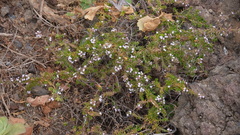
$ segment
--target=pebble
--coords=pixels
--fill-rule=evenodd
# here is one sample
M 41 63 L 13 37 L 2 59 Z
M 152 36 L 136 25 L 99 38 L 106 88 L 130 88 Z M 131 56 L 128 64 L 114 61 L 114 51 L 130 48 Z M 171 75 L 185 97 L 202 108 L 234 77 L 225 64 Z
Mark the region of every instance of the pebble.
M 49 95 L 51 93 L 49 91 L 39 86 L 34 86 L 32 89 L 31 93 L 35 96 Z
M 18 48 L 16 49 L 21 49 L 23 45 L 22 44 L 20 41 L 16 40 L 14 42 L 14 46 Z
M 8 6 L 4 6 L 6 7 L 2 7 L 1 10 L 1 16 L 3 17 L 9 13 L 10 9 Z
M 24 18 L 26 22 L 30 22 L 32 20 L 33 16 L 33 14 L 31 10 L 26 10 L 24 14 Z

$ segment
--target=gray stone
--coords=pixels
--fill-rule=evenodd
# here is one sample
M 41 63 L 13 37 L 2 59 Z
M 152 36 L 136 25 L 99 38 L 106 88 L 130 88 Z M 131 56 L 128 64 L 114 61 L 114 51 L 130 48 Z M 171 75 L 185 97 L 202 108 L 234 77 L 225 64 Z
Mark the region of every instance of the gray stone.
M 240 58 L 230 61 L 224 64 L 225 65 L 218 66 L 210 72 L 211 76 L 204 80 L 190 84 L 191 89 L 197 94 L 205 95 L 205 98 L 199 98 L 198 96 L 194 96 L 183 94 L 179 99 L 179 105 L 175 113 L 173 120 L 174 126 L 175 124 L 182 134 L 190 135 L 195 133 L 199 135 L 213 135 L 217 134 L 226 135 L 237 135 L 240 131 L 240 125 L 238 124 L 240 121 L 240 99 L 239 101 L 240 93 Z
M 16 40 L 14 41 L 14 45 L 17 49 L 21 49 L 23 45 L 22 44 L 20 41 Z
M 8 6 L 4 6 L 6 7 L 2 7 L 1 10 L 1 16 L 3 17 L 9 13 L 10 9 Z
M 34 96 L 36 96 L 49 95 L 50 93 L 50 92 L 42 87 L 38 86 L 34 86 L 31 92 Z
M 32 20 L 33 16 L 33 14 L 31 10 L 26 10 L 24 14 L 24 18 L 26 22 L 30 22 Z

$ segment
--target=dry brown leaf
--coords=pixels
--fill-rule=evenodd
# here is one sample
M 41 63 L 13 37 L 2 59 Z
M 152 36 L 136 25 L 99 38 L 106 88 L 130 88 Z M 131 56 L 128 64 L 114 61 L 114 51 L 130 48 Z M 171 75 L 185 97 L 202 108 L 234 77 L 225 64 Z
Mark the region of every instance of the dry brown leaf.
M 50 124 L 44 121 L 40 120 L 41 121 L 35 121 L 34 124 L 39 125 L 46 127 L 49 127 L 50 125 Z
M 25 128 L 26 130 L 26 132 L 22 134 L 19 135 L 32 135 L 33 129 L 33 127 L 29 126 Z
M 172 13 L 167 14 L 169 13 L 164 13 L 163 11 L 163 16 L 162 14 L 163 18 L 164 18 L 169 21 L 175 22 L 174 21 L 172 17 Z
M 130 14 L 134 13 L 134 9 L 132 7 L 128 6 L 122 6 L 122 9 L 120 9 L 126 13 L 124 14 Z
M 48 6 L 45 2 L 42 8 L 42 14 L 45 18 L 46 16 L 46 19 L 52 22 L 55 22 L 63 25 L 70 24 L 70 21 L 66 19 L 63 18 L 63 16 L 61 16 L 57 14 L 56 15 L 57 11 L 49 7 Z M 39 7 L 40 9 L 40 2 L 37 1 L 39 0 L 28 0 L 31 6 L 33 6 L 35 9 L 40 10 Z
M 43 106 L 42 108 L 42 112 L 46 115 L 50 113 L 52 110 L 51 108 L 47 106 Z
M 93 19 L 95 16 L 98 10 L 104 8 L 104 6 L 97 6 L 95 7 L 91 7 L 84 10 L 85 14 L 86 13 L 84 17 L 84 18 L 89 20 L 93 20 Z
M 49 103 L 44 106 L 42 106 L 42 110 L 45 115 L 50 113 L 52 110 L 53 109 L 61 107 L 61 104 L 60 103 L 56 101 L 53 101 Z
M 100 116 L 102 115 L 98 112 L 97 112 L 91 111 L 93 112 L 89 112 L 87 113 L 91 116 Z
M 53 101 L 48 104 L 46 105 L 49 107 L 53 109 L 61 107 L 61 103 L 56 101 Z
M 31 104 L 32 107 L 35 107 L 40 105 L 44 105 L 49 102 L 51 101 L 49 101 L 50 97 L 49 95 L 42 95 L 44 96 L 40 96 L 35 98 L 28 97 L 27 100 L 27 102 Z
M 20 118 L 9 117 L 9 122 L 13 124 L 18 123 L 20 123 L 25 124 L 26 122 L 24 119 Z
M 137 26 L 139 27 L 139 30 L 143 31 L 143 32 L 155 30 L 161 22 L 160 19 L 160 17 L 153 18 L 148 16 L 146 16 L 138 20 Z

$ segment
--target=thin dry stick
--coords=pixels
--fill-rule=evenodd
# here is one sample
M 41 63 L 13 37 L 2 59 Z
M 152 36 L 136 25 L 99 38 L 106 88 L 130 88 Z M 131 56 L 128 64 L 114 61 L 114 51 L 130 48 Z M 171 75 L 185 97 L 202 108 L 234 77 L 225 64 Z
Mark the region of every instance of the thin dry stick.
M 44 0 L 41 0 L 40 7 L 40 14 L 39 18 L 40 16 L 40 21 L 42 21 L 42 17 L 43 19 L 42 14 L 44 4 Z
M 17 29 L 16 31 L 10 45 L 7 45 L 9 46 L 5 49 L 7 49 L 3 57 L 1 58 L 4 59 L 6 55 L 9 50 L 15 39 L 17 34 Z
M 11 116 L 11 114 L 8 108 L 8 106 L 7 106 L 3 96 L 3 94 L 1 94 L 1 96 L 2 102 L 4 106 L 7 111 L 8 115 Z
M 22 56 L 26 58 L 28 58 L 33 61 L 41 65 L 45 68 L 47 67 L 42 63 L 28 56 L 17 52 L 7 47 L 2 44 L 0 44 L 0 45 L 14 53 L 18 55 Z
M 58 28 L 52 24 L 48 21 L 42 17 L 39 16 L 41 16 L 33 7 L 33 10 L 37 15 L 40 19 L 41 17 L 41 21 L 47 25 L 51 27 Z
M 17 38 L 28 39 L 39 39 L 39 37 L 27 37 L 29 36 L 25 37 L 16 35 L 15 37 Z M 15 35 L 15 34 L 1 33 L 0 32 L 0 36 L 9 37 L 11 37 Z

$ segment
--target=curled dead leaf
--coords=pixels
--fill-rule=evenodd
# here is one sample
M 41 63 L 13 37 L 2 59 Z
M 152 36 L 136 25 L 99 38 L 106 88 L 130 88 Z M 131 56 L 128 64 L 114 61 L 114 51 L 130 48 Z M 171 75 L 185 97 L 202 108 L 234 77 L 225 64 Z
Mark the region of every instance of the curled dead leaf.
M 19 118 L 9 117 L 9 122 L 13 124 L 18 123 L 20 123 L 25 124 L 26 123 L 25 119 Z
M 32 135 L 33 129 L 33 127 L 32 126 L 28 126 L 27 128 L 26 126 L 26 132 L 22 134 L 19 135 Z
M 98 10 L 99 10 L 105 7 L 103 6 L 98 6 L 94 7 L 91 7 L 84 10 L 85 14 L 86 13 L 84 17 L 84 18 L 89 20 L 93 20 L 93 19 L 95 16 Z
M 41 120 L 39 121 L 35 121 L 34 124 L 39 125 L 46 127 L 49 127 L 51 125 L 49 123 Z
M 53 101 L 49 103 L 44 106 L 42 106 L 42 110 L 45 115 L 51 112 L 52 110 L 53 109 L 61 107 L 61 106 L 60 102 L 54 101 Z
M 42 95 L 44 96 L 40 96 L 35 98 L 28 97 L 27 100 L 28 103 L 31 104 L 32 107 L 35 107 L 40 105 L 44 105 L 49 102 L 50 102 L 49 98 L 50 100 L 50 96 L 48 95 Z
M 160 17 L 153 18 L 148 16 L 146 16 L 138 20 L 137 26 L 139 27 L 139 30 L 143 31 L 143 32 L 155 30 L 161 22 L 160 19 Z
M 134 13 L 134 9 L 130 6 L 122 6 L 121 10 L 125 12 L 125 14 L 130 14 Z
M 172 13 L 167 14 L 169 13 L 164 13 L 163 11 L 162 17 L 166 19 L 167 21 L 171 21 L 174 22 L 173 18 L 172 17 Z

